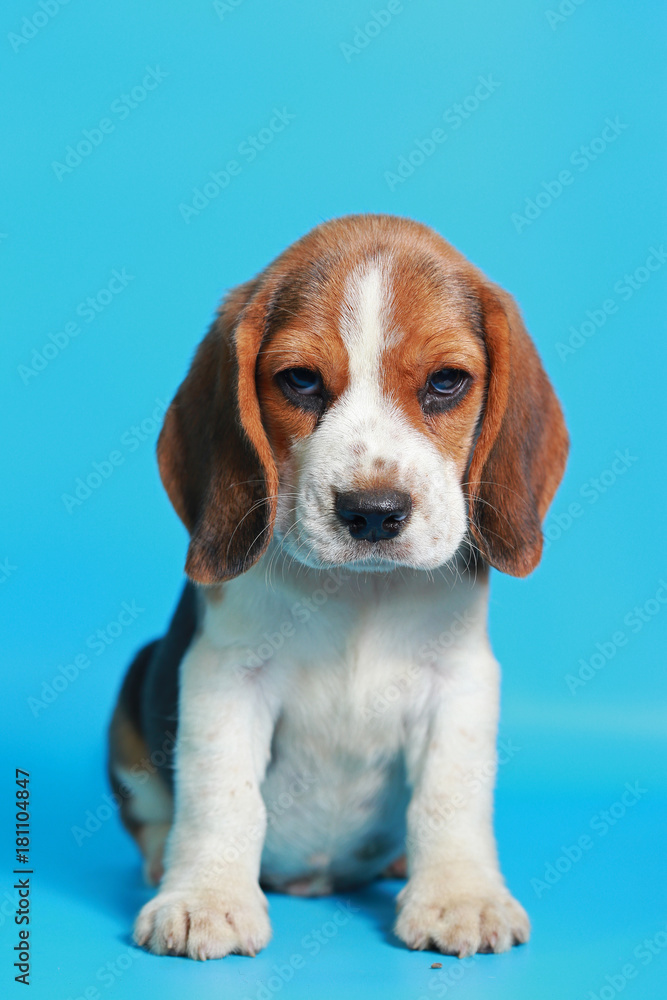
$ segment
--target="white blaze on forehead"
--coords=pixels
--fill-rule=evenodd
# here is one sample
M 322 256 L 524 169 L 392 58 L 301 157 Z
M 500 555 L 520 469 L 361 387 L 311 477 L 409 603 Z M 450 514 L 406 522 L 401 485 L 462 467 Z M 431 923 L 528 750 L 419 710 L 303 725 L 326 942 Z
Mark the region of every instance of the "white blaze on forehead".
M 348 354 L 351 385 L 363 381 L 379 385 L 380 364 L 383 351 L 396 338 L 392 329 L 389 305 L 390 299 L 389 275 L 386 265 L 375 263 L 355 270 L 348 276 L 341 312 L 341 334 Z
M 371 481 L 408 492 L 414 505 L 407 526 L 381 557 L 399 564 L 429 569 L 442 565 L 454 555 L 466 532 L 466 506 L 453 460 L 442 455 L 430 437 L 408 419 L 391 384 L 384 388 L 382 375 L 386 351 L 398 344 L 404 334 L 394 319 L 391 257 L 384 257 L 355 268 L 347 278 L 340 308 L 339 331 L 348 356 L 349 384 L 326 411 L 314 432 L 300 439 L 294 447 L 300 471 L 296 508 L 290 492 L 289 501 L 279 505 L 280 527 L 286 548 L 300 561 L 313 566 L 357 563 L 360 558 L 359 544 L 335 515 L 336 494 L 366 488 Z

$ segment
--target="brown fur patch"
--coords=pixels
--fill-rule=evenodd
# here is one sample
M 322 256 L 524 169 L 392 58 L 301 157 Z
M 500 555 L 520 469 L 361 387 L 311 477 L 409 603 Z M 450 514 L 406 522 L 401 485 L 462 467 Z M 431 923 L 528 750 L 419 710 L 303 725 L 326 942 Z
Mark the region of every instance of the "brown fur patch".
M 563 474 L 569 446 L 568 436 L 560 406 L 514 300 L 497 286 L 484 283 L 479 288 L 490 374 L 484 419 L 468 475 L 472 498 L 470 514 L 473 533 L 486 557 L 493 566 L 513 575 L 524 576 L 539 564 L 543 542 L 541 523 Z
M 116 706 L 110 726 L 109 735 L 110 747 L 113 763 L 129 771 L 139 763 L 149 758 L 149 749 L 142 735 L 131 720 L 123 705 L 119 702 Z
M 192 535 L 185 569 L 191 579 L 204 584 L 217 583 L 242 573 L 263 553 L 271 537 L 267 530 L 275 511 L 275 500 L 277 476 L 273 455 L 262 424 L 255 389 L 255 361 L 261 335 L 262 305 L 249 303 L 257 283 L 249 283 L 232 292 L 223 305 L 219 317 L 200 346 L 192 366 L 167 413 L 158 444 L 158 457 L 163 483 L 177 512 Z
M 464 473 L 470 453 L 476 425 L 483 403 L 487 368 L 484 348 L 473 321 L 460 260 L 454 251 L 451 260 L 445 252 L 429 261 L 428 268 L 421 256 L 415 261 L 402 249 L 393 256 L 391 279 L 392 296 L 391 307 L 392 326 L 397 331 L 396 342 L 385 351 L 383 359 L 383 387 L 386 394 L 396 401 L 413 426 L 432 439 L 442 454 L 453 461 L 460 475 Z M 472 376 L 472 382 L 464 397 L 455 407 L 442 413 L 425 415 L 418 397 L 433 373 L 444 368 L 462 369 Z

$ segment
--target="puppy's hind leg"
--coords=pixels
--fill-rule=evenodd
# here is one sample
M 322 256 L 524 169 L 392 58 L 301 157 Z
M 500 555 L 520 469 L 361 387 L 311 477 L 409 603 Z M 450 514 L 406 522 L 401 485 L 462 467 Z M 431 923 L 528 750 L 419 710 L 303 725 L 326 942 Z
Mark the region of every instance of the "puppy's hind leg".
M 151 645 L 141 651 L 130 669 L 113 714 L 109 730 L 109 777 L 112 788 L 118 799 L 121 821 L 137 843 L 144 858 L 144 876 L 149 885 L 157 885 L 163 876 L 163 858 L 166 839 L 172 824 L 173 802 L 171 793 L 152 760 L 148 746 L 142 734 L 132 705 L 128 698 L 128 680 L 137 675 L 152 651 Z
M 163 859 L 166 840 L 172 824 L 173 807 L 171 797 L 163 781 L 156 773 L 140 772 L 140 777 L 114 762 L 110 762 L 110 783 L 120 802 L 120 813 L 123 824 L 137 843 L 144 859 L 144 876 L 147 884 L 157 887 L 164 873 Z

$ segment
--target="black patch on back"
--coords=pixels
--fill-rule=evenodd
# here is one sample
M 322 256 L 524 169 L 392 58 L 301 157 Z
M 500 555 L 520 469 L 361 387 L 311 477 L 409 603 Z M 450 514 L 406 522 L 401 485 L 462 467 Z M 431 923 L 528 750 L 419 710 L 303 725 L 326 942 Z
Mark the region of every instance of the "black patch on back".
M 143 675 L 139 698 L 140 730 L 143 734 L 150 752 L 150 760 L 173 789 L 174 754 L 173 750 L 178 728 L 178 708 L 180 669 L 182 661 L 194 637 L 197 626 L 197 598 L 195 585 L 188 582 L 183 591 L 167 632 L 161 639 L 144 648 L 139 655 L 148 654 L 143 665 Z

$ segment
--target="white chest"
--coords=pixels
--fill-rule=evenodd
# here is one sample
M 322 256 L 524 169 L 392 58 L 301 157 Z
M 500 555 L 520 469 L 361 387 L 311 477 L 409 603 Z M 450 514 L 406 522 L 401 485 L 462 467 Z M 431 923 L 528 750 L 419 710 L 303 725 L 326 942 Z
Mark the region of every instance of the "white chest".
M 406 810 L 409 799 L 405 755 L 405 726 L 428 728 L 429 712 L 449 650 L 460 650 L 468 628 L 478 628 L 478 614 L 470 616 L 469 606 L 476 604 L 473 592 L 442 591 L 421 581 L 424 589 L 398 588 L 381 578 L 370 582 L 353 578 L 318 602 L 316 590 L 299 597 L 284 587 L 280 594 L 238 592 L 223 601 L 225 621 L 206 623 L 227 637 L 237 628 L 235 642 L 257 671 L 257 680 L 276 712 L 270 759 L 261 789 L 269 820 L 261 864 L 265 884 L 311 894 L 374 877 L 403 852 Z M 247 608 L 252 601 L 253 623 L 248 625 Z
M 303 883 L 305 891 L 322 891 L 334 883 L 356 882 L 374 876 L 401 852 L 405 829 L 405 814 L 408 798 L 401 739 L 402 721 L 399 702 L 382 700 L 382 689 L 357 676 L 353 666 L 318 664 L 315 669 L 293 669 L 289 682 L 299 689 L 299 695 L 285 702 L 274 735 L 271 761 L 261 790 L 268 810 L 268 828 L 262 866 L 265 877 L 279 884 L 286 881 Z M 385 688 L 395 682 L 384 680 Z

